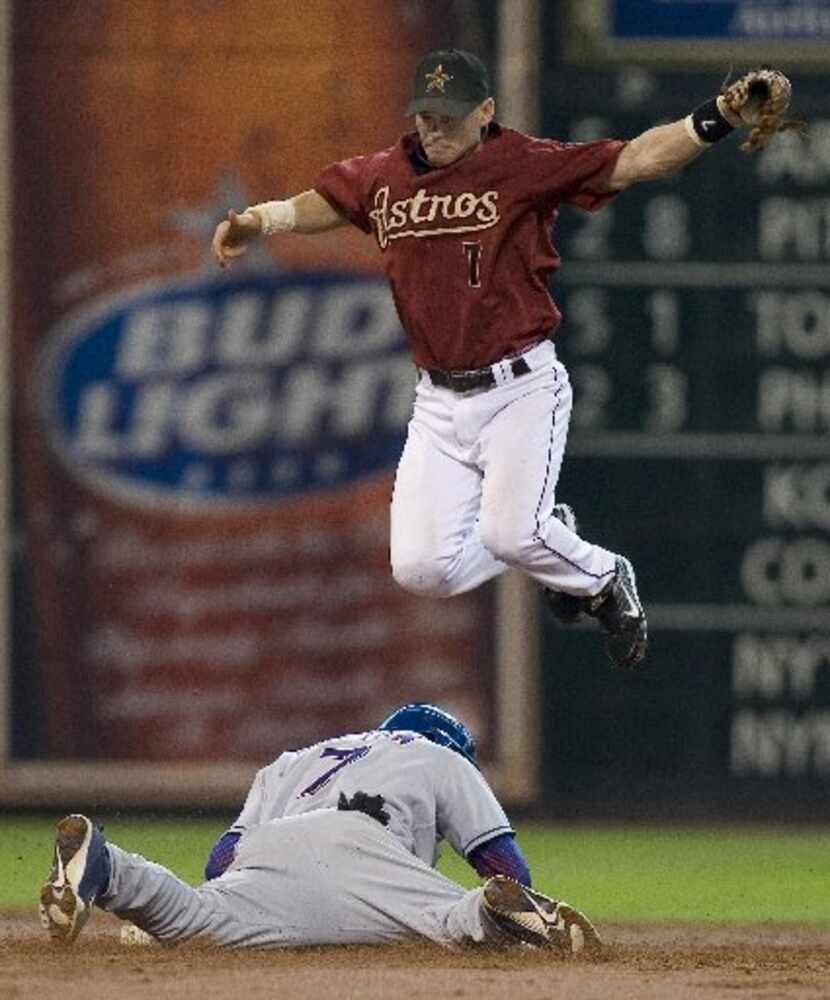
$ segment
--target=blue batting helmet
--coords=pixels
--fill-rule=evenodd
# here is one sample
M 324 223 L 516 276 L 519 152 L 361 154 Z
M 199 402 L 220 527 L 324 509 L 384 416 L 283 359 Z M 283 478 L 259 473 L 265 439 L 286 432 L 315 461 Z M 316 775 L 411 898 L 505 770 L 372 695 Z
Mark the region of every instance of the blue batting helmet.
M 379 726 L 380 730 L 391 731 L 400 730 L 420 733 L 436 744 L 447 747 L 459 753 L 472 763 L 476 765 L 475 755 L 476 751 L 475 740 L 466 726 L 449 713 L 433 705 L 426 703 L 414 703 L 400 707 L 390 714 Z

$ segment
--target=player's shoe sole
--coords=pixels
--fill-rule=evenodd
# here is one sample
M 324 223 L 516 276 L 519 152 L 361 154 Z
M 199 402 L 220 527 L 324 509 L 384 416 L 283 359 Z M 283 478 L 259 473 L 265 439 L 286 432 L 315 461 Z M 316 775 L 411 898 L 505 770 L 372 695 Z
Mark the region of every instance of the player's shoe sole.
M 103 891 L 109 880 L 109 859 L 103 834 L 87 817 L 77 814 L 63 818 L 57 825 L 53 867 L 48 880 L 41 889 L 39 907 L 41 923 L 55 941 L 70 945 L 77 937 L 90 916 L 95 899 Z
M 549 609 L 554 618 L 561 624 L 570 625 L 580 620 L 585 609 L 585 599 L 578 596 L 545 588 L 544 595 Z M 578 533 L 578 526 L 576 517 L 572 508 L 567 504 L 555 504 L 552 512 L 554 517 L 563 523 L 571 532 Z
M 601 939 L 590 920 L 576 908 L 562 901 L 556 901 L 505 876 L 493 876 L 484 885 L 484 907 L 500 928 L 516 939 L 535 946 L 553 948 L 567 955 L 598 955 L 602 948 Z

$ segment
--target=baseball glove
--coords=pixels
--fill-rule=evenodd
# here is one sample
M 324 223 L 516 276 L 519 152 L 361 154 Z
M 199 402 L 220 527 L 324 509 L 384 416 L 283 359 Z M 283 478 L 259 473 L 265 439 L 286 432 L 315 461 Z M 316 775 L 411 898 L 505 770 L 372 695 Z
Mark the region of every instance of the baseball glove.
M 746 140 L 740 147 L 744 152 L 750 153 L 764 146 L 777 132 L 794 130 L 803 135 L 807 129 L 806 122 L 784 117 L 790 105 L 792 89 L 789 79 L 781 72 L 770 67 L 763 67 L 750 71 L 731 84 L 725 82 L 721 92 L 721 100 L 724 106 L 744 124 L 750 126 L 751 130 Z

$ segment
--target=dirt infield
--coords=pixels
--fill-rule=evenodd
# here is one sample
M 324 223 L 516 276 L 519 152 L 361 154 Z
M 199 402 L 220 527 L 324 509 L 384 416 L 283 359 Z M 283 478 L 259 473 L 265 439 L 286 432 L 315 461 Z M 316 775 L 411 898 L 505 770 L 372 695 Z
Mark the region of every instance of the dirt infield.
M 449 997 L 476 1000 L 565 997 L 587 1000 L 681 1000 L 688 998 L 768 998 L 772 1000 L 803 1000 L 830 997 L 830 931 L 816 928 L 763 928 L 603 927 L 608 952 L 598 961 L 564 960 L 543 952 L 446 951 L 427 945 L 374 948 L 360 947 L 222 953 L 208 948 L 126 948 L 118 942 L 119 921 L 107 914 L 97 913 L 73 948 L 54 948 L 34 917 L 15 915 L 0 918 L 0 999 L 27 1000 L 32 997 L 57 996 L 64 1000 L 88 1000 L 89 996 L 120 1000 L 199 998 L 206 1000 L 296 998 L 323 1000 L 330 998 L 432 1000 Z

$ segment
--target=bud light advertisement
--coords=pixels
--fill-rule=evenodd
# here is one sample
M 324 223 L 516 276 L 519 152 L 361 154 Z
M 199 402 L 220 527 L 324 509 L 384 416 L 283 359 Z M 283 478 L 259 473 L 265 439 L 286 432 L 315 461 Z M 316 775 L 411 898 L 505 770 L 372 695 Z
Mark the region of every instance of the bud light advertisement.
M 183 501 L 211 512 L 334 488 L 388 469 L 396 463 L 411 406 L 415 374 L 408 356 L 392 298 L 385 281 L 334 273 L 244 275 L 237 281 L 177 283 L 118 297 L 91 311 L 66 318 L 50 334 L 40 374 L 44 416 L 54 448 L 69 473 L 110 496 L 155 509 L 178 509 Z

